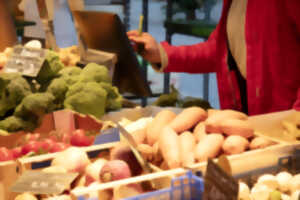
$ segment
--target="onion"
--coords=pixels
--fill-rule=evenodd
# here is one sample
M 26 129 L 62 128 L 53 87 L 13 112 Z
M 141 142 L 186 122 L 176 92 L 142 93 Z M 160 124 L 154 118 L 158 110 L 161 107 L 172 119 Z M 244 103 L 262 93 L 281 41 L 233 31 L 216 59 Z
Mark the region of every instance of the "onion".
M 90 160 L 89 160 L 88 156 L 85 151 L 80 148 L 76 147 L 70 147 L 64 151 L 59 153 L 58 154 L 52 161 L 51 165 L 54 166 L 60 166 L 66 169 L 68 173 L 69 172 L 74 172 L 83 173 L 87 165 L 90 164 Z
M 289 182 L 293 176 L 290 173 L 286 172 L 281 172 L 277 174 L 276 177 L 278 184 L 279 182 L 279 187 L 280 191 L 285 192 L 287 192 L 289 189 Z
M 99 159 L 94 162 L 90 164 L 86 167 L 85 174 L 85 185 L 87 186 L 93 182 L 98 181 L 100 181 L 99 175 L 102 168 L 107 161 L 106 159 Z
M 261 178 L 260 176 L 257 182 L 259 185 L 262 184 L 268 186 L 270 189 L 275 190 L 280 187 L 279 186 L 279 185 L 277 180 L 275 176 L 270 174 L 264 174 L 266 175 L 262 175 Z
M 296 175 L 291 179 L 290 180 L 288 186 L 289 184 L 289 189 L 291 193 L 293 193 L 298 190 L 300 190 L 300 174 L 297 175 Z
M 247 184 L 243 183 L 244 182 L 239 182 L 239 190 L 238 199 L 241 200 L 250 200 L 250 190 Z

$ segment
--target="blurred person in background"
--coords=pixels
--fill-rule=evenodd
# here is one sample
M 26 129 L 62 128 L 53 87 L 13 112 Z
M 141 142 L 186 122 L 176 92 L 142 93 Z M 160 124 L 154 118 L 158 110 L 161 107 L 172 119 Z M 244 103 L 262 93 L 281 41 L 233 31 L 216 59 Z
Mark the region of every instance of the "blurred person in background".
M 129 38 L 133 43 L 136 50 L 138 44 L 144 44 L 144 50 L 141 54 L 145 59 L 152 63 L 153 68 L 159 72 L 172 72 L 205 73 L 216 72 L 221 109 L 233 109 L 245 112 L 250 115 L 266 113 L 291 109 L 300 109 L 300 0 L 279 1 L 269 0 L 224 0 L 221 18 L 218 25 L 207 41 L 198 44 L 186 46 L 172 46 L 166 42 L 158 43 L 149 33 L 143 33 L 140 37 L 137 31 L 130 31 L 127 33 Z

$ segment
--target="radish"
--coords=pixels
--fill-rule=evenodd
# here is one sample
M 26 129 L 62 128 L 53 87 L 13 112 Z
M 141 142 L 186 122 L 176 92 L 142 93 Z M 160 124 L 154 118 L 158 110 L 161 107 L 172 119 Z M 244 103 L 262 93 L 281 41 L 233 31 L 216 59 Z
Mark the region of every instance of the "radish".
M 95 137 L 90 137 L 86 135 L 85 131 L 82 129 L 78 129 L 74 131 L 73 132 L 71 136 L 70 141 L 70 142 L 72 146 L 89 146 L 93 144 L 94 138 Z
M 59 143 L 54 143 L 50 150 L 51 153 L 58 152 L 62 151 L 68 148 L 70 145 L 65 143 L 57 142 Z
M 22 147 L 16 147 L 11 150 L 11 151 L 13 155 L 14 159 L 16 159 L 22 156 Z
M 138 175 L 142 173 L 142 168 L 136 158 L 128 145 L 122 143 L 112 149 L 111 152 L 111 160 L 122 160 L 126 162 L 129 166 L 131 171 L 131 174 L 134 176 Z
M 39 140 L 40 136 L 40 133 L 31 133 L 33 134 L 29 133 L 27 135 L 26 133 L 25 140 L 26 141 L 35 141 Z
M 100 178 L 101 182 L 108 182 L 123 179 L 131 177 L 131 173 L 129 167 L 127 163 L 121 160 L 113 160 L 105 163 L 105 164 L 102 168 L 100 174 Z
M 5 147 L 0 147 L 0 162 L 2 161 L 6 161 L 13 160 L 14 158 L 12 151 L 11 151 Z
M 53 147 L 55 143 L 56 142 L 51 139 L 47 139 L 49 138 L 42 140 L 41 143 L 41 148 L 46 151 L 49 152 L 52 147 Z
M 99 176 L 100 172 L 102 168 L 105 164 L 108 161 L 104 159 L 99 159 L 94 162 L 90 164 L 86 167 L 85 174 L 85 186 L 87 186 L 96 181 L 100 181 Z
M 36 153 L 40 150 L 41 146 L 41 142 L 36 141 L 32 140 L 34 141 L 30 141 L 22 147 L 22 155 L 25 155 L 29 153 L 29 152 L 33 152 Z
M 77 147 L 71 147 L 61 152 L 52 160 L 51 165 L 52 166 L 61 166 L 65 168 L 68 172 L 74 172 L 83 173 L 87 165 L 90 164 L 90 161 L 86 152 L 83 150 Z

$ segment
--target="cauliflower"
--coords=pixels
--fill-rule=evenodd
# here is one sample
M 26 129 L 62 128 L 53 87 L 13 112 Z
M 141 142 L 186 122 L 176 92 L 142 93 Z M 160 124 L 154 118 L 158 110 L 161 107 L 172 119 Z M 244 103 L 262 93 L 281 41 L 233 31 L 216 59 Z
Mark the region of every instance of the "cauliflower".
M 0 76 L 0 116 L 3 117 L 8 111 L 13 109 L 21 102 L 24 97 L 30 94 L 31 94 L 31 88 L 28 82 L 18 73 L 1 73 Z
M 109 77 L 109 72 L 107 68 L 105 66 L 96 64 L 97 63 L 90 63 L 84 67 L 80 75 L 80 81 L 87 82 L 94 81 L 98 83 L 102 82 L 111 83 L 112 81 L 110 75 Z
M 83 114 L 87 114 L 95 116 L 96 118 L 100 118 L 105 112 L 107 94 L 106 90 L 101 87 L 98 83 L 94 82 L 90 82 L 86 83 L 82 82 L 79 82 L 71 86 L 66 94 L 66 98 L 64 102 L 64 107 L 75 111 Z

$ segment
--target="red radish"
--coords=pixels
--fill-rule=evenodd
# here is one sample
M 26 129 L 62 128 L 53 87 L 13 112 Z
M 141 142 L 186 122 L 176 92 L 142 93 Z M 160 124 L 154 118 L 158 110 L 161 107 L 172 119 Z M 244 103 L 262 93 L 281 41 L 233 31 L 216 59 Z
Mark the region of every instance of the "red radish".
M 86 166 L 90 164 L 90 161 L 86 152 L 80 148 L 76 147 L 71 147 L 60 153 L 52 160 L 51 165 L 52 166 L 61 166 L 65 168 L 68 172 L 74 172 L 83 173 L 86 167 Z
M 3 161 L 13 160 L 14 158 L 13 154 L 10 150 L 5 147 L 0 147 L 0 162 Z
M 40 150 L 41 146 L 41 142 L 35 141 L 30 141 L 22 147 L 22 155 L 25 155 L 29 153 L 29 152 L 33 152 L 37 153 Z
M 102 168 L 100 174 L 100 178 L 101 182 L 107 182 L 114 181 L 131 177 L 131 173 L 128 164 L 122 160 L 110 160 L 112 161 L 108 161 Z
M 55 143 L 56 142 L 51 139 L 47 139 L 49 138 L 42 140 L 41 143 L 41 148 L 46 151 L 49 152 L 52 147 L 53 147 Z
M 122 160 L 126 162 L 129 166 L 131 171 L 131 174 L 134 176 L 138 175 L 142 173 L 142 168 L 134 155 L 130 148 L 127 144 L 122 143 L 118 145 L 111 150 L 111 156 L 110 160 Z
M 95 137 L 90 137 L 85 134 L 85 130 L 81 129 L 78 129 L 74 131 L 71 136 L 70 141 L 71 145 L 76 146 L 89 146 L 93 144 L 94 138 Z
M 28 133 L 25 137 L 25 141 L 37 141 L 40 137 L 40 133 Z
M 11 150 L 15 159 L 16 159 L 22 156 L 22 147 L 15 147 L 15 148 Z
M 58 152 L 62 151 L 68 148 L 70 145 L 65 143 L 57 142 L 59 143 L 54 143 L 50 150 L 51 153 Z
M 99 159 L 95 161 L 87 166 L 85 172 L 85 186 L 87 186 L 96 181 L 100 181 L 99 176 L 100 172 L 102 168 L 105 164 L 108 161 L 104 159 Z

